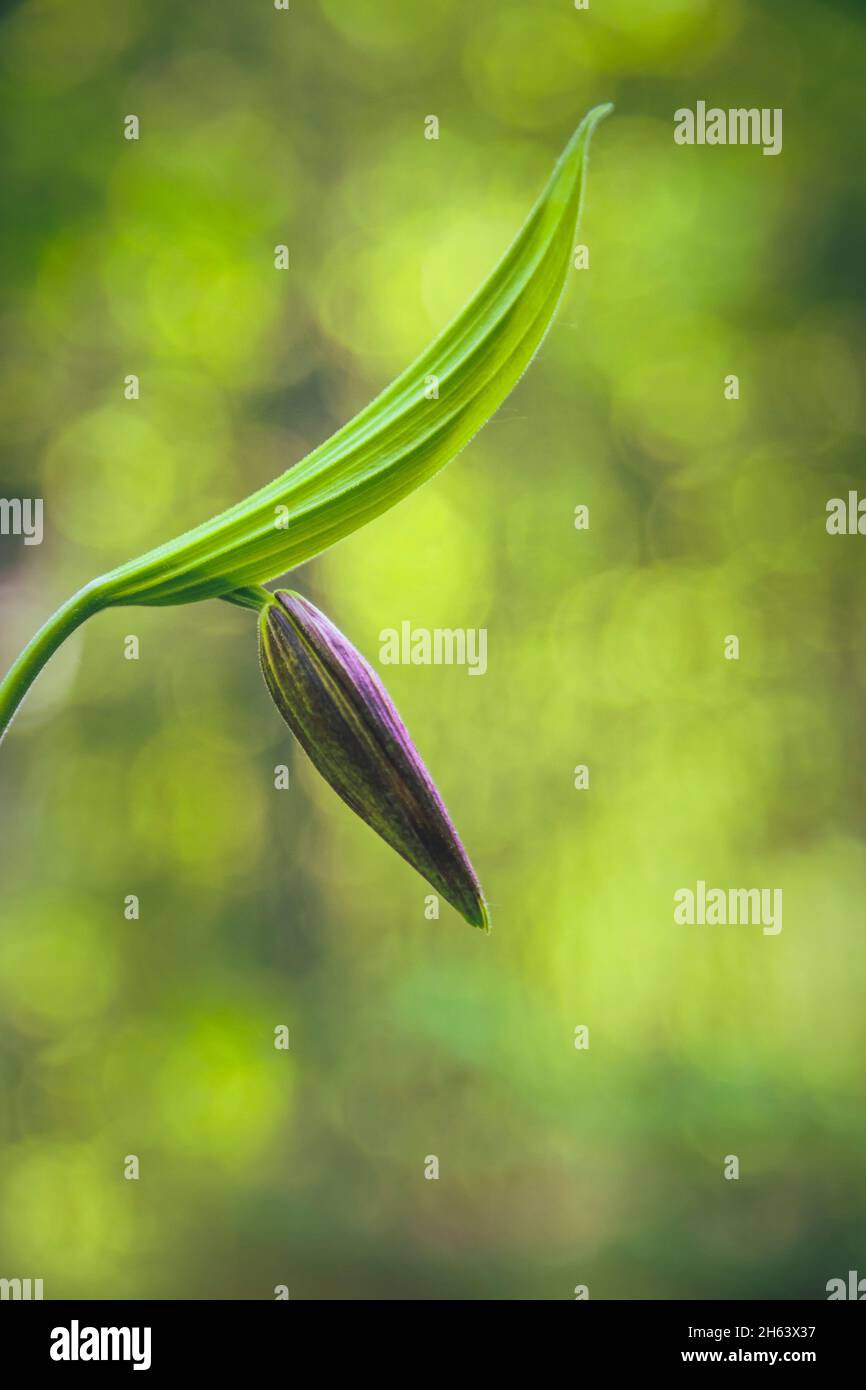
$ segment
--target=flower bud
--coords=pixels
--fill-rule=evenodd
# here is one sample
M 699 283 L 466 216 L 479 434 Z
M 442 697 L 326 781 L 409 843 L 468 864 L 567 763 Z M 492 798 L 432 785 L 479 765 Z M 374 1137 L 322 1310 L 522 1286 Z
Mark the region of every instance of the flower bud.
M 323 613 L 296 592 L 278 591 L 260 616 L 260 659 L 265 680 L 280 713 L 320 773 L 343 800 L 473 925 L 488 930 L 489 918 L 481 887 L 446 809 L 429 774 L 378 675 Z

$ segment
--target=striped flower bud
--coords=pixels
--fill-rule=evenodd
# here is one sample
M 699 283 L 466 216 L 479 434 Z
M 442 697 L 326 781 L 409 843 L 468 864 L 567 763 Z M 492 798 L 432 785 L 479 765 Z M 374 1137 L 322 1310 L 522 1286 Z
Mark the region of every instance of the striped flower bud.
M 489 918 L 481 887 L 453 824 L 429 774 L 378 675 L 323 613 L 296 592 L 278 591 L 260 614 L 260 658 L 265 681 L 281 714 L 319 772 L 344 801 L 427 880 L 471 924 L 488 930 Z

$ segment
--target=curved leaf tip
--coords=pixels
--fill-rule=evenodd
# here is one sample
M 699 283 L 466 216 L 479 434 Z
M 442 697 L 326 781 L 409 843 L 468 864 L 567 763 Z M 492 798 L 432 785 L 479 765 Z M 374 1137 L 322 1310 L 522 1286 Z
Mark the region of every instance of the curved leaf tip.
M 98 580 L 102 604 L 176 604 L 229 595 L 233 590 L 270 581 L 309 559 L 393 506 L 448 463 L 497 410 L 532 360 L 552 322 L 568 276 L 583 197 L 586 153 L 593 130 L 613 107 L 609 102 L 593 108 L 574 132 L 520 231 L 486 280 L 455 319 L 399 377 L 344 427 L 276 480 L 214 519 Z M 436 396 L 425 389 L 431 377 L 437 380 Z

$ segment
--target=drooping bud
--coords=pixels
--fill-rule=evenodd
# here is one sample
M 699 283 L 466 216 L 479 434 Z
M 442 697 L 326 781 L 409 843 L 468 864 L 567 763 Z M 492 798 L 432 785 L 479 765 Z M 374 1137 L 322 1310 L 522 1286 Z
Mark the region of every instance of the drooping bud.
M 260 614 L 260 659 L 265 680 L 280 713 L 322 776 L 345 802 L 474 926 L 489 929 L 489 915 L 481 887 L 439 793 L 382 683 L 369 664 L 319 609 L 296 592 L 278 591 Z

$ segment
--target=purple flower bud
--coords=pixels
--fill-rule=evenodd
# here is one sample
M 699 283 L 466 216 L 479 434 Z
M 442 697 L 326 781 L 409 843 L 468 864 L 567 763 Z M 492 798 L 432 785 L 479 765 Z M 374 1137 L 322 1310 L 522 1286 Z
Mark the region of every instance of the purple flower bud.
M 260 621 L 260 659 L 265 680 L 280 713 L 320 773 L 340 797 L 472 924 L 489 930 L 489 915 L 480 884 L 437 790 L 377 673 L 320 610 L 296 592 L 279 591 L 262 611 Z

